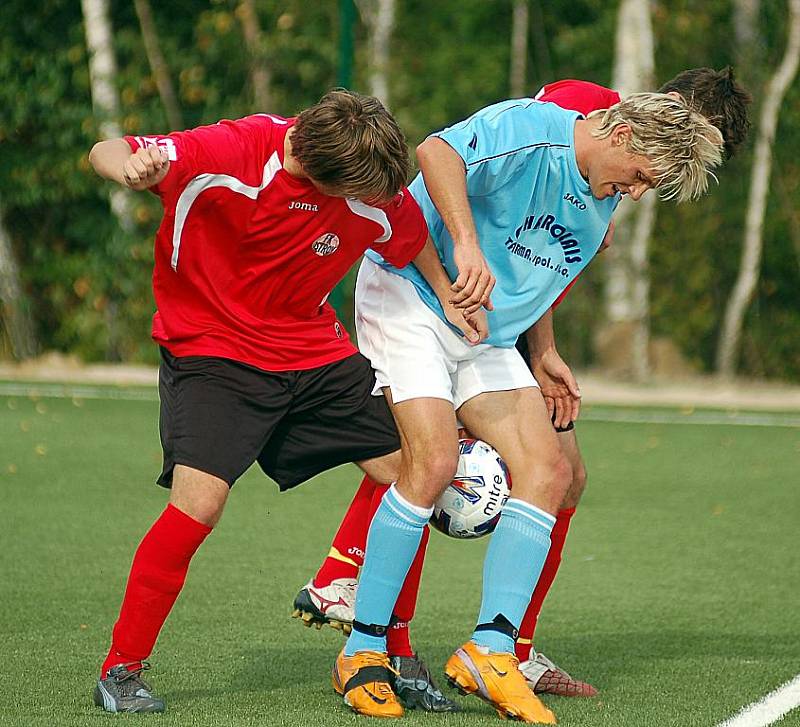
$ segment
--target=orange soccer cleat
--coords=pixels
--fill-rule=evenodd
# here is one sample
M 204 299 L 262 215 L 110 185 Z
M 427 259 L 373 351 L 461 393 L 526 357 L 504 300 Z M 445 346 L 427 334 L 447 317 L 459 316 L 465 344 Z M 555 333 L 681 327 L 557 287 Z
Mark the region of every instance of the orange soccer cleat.
M 474 694 L 492 705 L 502 718 L 538 724 L 556 724 L 555 715 L 539 700 L 528 686 L 524 676 L 519 669 L 519 661 L 513 653 L 485 653 L 484 649 L 470 641 L 465 644 L 452 655 L 446 664 L 445 672 L 450 683 L 463 694 Z
M 335 661 L 332 672 L 332 684 L 336 692 L 344 696 L 345 703 L 355 712 L 372 717 L 401 717 L 404 711 L 390 685 L 391 674 L 397 674 L 391 667 L 386 653 L 369 651 L 358 652 L 352 656 L 346 656 L 343 649 Z

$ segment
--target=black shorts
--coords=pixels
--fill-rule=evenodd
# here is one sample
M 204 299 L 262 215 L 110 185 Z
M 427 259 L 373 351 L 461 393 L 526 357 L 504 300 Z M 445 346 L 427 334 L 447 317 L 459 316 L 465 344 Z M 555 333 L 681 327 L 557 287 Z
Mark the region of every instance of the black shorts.
M 268 372 L 229 359 L 202 356 L 175 357 L 163 348 L 159 376 L 160 410 L 160 431 L 165 464 L 157 483 L 170 488 L 174 466 L 180 464 L 214 475 L 232 485 L 255 461 L 285 491 L 323 471 L 342 464 L 381 456 L 399 450 L 400 443 L 394 421 L 384 396 L 371 396 L 375 378 L 368 360 L 358 353 L 334 363 L 304 371 Z
M 516 347 L 518 351 L 523 358 L 528 368 L 532 370 L 530 359 L 530 354 L 526 337 L 523 333 L 517 340 Z M 570 421 L 566 427 L 555 427 L 555 411 L 552 417 L 552 421 L 556 432 L 561 433 L 570 431 L 574 429 L 574 422 Z

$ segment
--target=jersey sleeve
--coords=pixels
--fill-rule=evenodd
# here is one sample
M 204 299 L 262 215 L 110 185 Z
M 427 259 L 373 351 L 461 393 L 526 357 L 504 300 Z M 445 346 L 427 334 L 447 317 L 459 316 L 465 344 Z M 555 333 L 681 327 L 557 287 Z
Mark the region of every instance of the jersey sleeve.
M 229 175 L 250 186 L 257 186 L 260 182 L 265 164 L 274 150 L 274 127 L 276 123 L 288 124 L 284 119 L 260 114 L 233 121 L 224 120 L 216 124 L 164 135 L 132 136 L 124 137 L 133 151 L 150 146 L 157 146 L 164 150 L 170 162 L 170 169 L 165 179 L 151 189 L 164 199 L 177 195 L 194 178 L 202 174 Z
M 389 224 L 390 237 L 382 242 L 378 240 L 370 247 L 396 268 L 402 268 L 409 264 L 421 250 L 427 240 L 428 228 L 419 206 L 406 187 L 389 204 L 383 207 Z
M 518 99 L 490 106 L 459 123 L 434 134 L 449 144 L 465 163 L 468 196 L 484 196 L 493 192 L 510 181 L 525 167 L 529 154 L 546 140 L 546 123 L 542 122 L 535 108 L 539 103 L 530 99 Z
M 609 108 L 621 100 L 617 92 L 597 84 L 580 80 L 568 79 L 545 85 L 537 94 L 535 98 L 541 101 L 554 103 L 562 108 L 577 111 L 586 116 L 594 111 Z

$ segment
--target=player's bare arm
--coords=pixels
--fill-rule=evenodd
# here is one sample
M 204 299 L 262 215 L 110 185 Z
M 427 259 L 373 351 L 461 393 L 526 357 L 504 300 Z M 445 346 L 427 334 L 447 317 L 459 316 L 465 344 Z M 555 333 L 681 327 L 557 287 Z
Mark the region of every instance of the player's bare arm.
M 529 347 L 531 367 L 536 379 L 539 384 L 551 418 L 555 414 L 554 425 L 559 428 L 564 428 L 572 421 L 576 420 L 579 414 L 581 397 L 577 382 L 570 369 L 557 352 L 553 333 L 552 310 L 549 310 L 525 333 Z
M 492 310 L 490 295 L 495 283 L 495 278 L 482 253 L 468 200 L 464 162 L 448 143 L 436 137 L 430 137 L 417 147 L 417 158 L 428 192 L 454 241 L 454 258 L 459 274 L 450 287 L 452 303 L 470 314 L 474 313 L 481 307 Z
M 142 191 L 160 183 L 166 176 L 169 170 L 170 164 L 165 151 L 157 146 L 147 146 L 132 153 L 130 147 L 124 139 L 119 138 L 97 142 L 89 154 L 89 160 L 96 172 L 101 176 L 136 191 Z
M 442 265 L 437 250 L 429 236 L 424 246 L 413 262 L 435 293 L 444 311 L 447 320 L 459 329 L 471 344 L 478 344 L 488 336 L 488 327 L 485 315 L 478 315 L 478 311 L 469 314 L 462 308 L 457 307 L 452 300 L 451 283 L 446 271 Z

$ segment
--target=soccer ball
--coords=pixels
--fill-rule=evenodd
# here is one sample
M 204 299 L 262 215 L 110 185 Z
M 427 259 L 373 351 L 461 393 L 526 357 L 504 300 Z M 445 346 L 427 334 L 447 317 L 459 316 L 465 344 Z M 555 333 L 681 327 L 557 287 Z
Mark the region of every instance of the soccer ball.
M 511 483 L 508 469 L 496 450 L 481 440 L 468 438 L 459 440 L 460 454 L 455 478 L 435 504 L 431 522 L 436 529 L 449 536 L 461 539 L 471 539 L 485 536 L 494 530 L 500 517 L 501 511 L 508 497 Z

